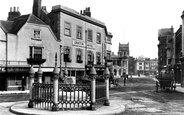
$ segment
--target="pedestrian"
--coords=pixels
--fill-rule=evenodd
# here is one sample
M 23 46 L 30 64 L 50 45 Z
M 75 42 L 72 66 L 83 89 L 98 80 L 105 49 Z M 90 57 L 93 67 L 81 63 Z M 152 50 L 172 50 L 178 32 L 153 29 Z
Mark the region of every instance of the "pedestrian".
M 123 76 L 124 86 L 126 86 L 126 81 L 127 77 L 125 73 L 123 73 Z

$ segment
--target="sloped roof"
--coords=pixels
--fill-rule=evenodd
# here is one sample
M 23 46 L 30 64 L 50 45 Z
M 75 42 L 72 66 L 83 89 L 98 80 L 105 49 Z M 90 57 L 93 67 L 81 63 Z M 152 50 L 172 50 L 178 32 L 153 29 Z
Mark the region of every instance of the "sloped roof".
M 0 21 L 0 26 L 2 26 L 5 30 L 6 28 L 6 30 L 8 33 L 17 34 L 17 33 L 22 27 L 26 22 L 31 23 L 37 24 L 46 25 L 45 23 L 32 14 L 27 14 L 29 15 L 23 15 L 13 19 L 13 21 Z

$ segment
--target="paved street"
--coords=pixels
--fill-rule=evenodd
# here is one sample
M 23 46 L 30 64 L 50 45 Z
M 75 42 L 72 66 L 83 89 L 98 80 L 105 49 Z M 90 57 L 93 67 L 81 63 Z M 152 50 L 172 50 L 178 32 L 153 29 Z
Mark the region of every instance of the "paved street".
M 122 102 L 125 106 L 125 111 L 118 115 L 130 115 L 145 114 L 158 115 L 156 114 L 180 115 L 184 114 L 184 93 L 178 92 L 160 92 L 155 92 L 155 82 L 152 77 L 135 77 L 127 79 L 127 83 L 125 87 L 122 81 L 119 88 L 111 88 L 110 93 L 110 99 L 113 100 L 122 100 Z M 13 105 L 17 103 L 23 103 L 19 101 L 20 102 L 8 102 L 0 103 L 0 114 L 3 115 L 14 115 L 13 113 L 9 112 L 9 108 Z

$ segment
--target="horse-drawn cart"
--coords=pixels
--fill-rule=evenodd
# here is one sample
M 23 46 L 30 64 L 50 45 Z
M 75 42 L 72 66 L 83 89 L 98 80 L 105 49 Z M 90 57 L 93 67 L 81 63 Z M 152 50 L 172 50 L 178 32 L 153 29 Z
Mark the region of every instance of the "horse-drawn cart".
M 167 90 L 171 91 L 175 91 L 176 85 L 174 78 L 174 74 L 162 74 L 164 75 L 157 76 L 156 79 L 156 92 L 158 92 L 158 88 L 162 89 L 160 90 L 162 91 L 166 90 L 169 91 Z

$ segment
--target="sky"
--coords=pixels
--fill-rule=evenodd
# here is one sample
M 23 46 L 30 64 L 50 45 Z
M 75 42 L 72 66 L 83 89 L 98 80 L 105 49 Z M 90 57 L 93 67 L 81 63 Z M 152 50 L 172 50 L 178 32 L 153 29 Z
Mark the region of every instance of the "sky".
M 119 43 L 124 44 L 129 43 L 130 56 L 137 57 L 142 56 L 153 59 L 158 57 L 158 30 L 164 28 L 171 28 L 172 25 L 175 33 L 181 24 L 182 24 L 181 15 L 184 10 L 184 0 L 42 0 L 42 6 L 46 6 L 49 13 L 53 7 L 51 6 L 60 5 L 65 6 L 75 10 L 79 12 L 87 7 L 90 7 L 91 13 L 91 17 L 101 21 L 105 23 L 108 32 L 111 32 L 113 36 L 112 41 L 112 51 L 117 55 Z M 33 0 L 4 0 L 0 5 L 1 10 L 0 11 L 0 20 L 6 20 L 8 16 L 8 12 L 10 11 L 10 7 L 19 7 L 19 11 L 20 11 L 22 15 L 32 13 Z

